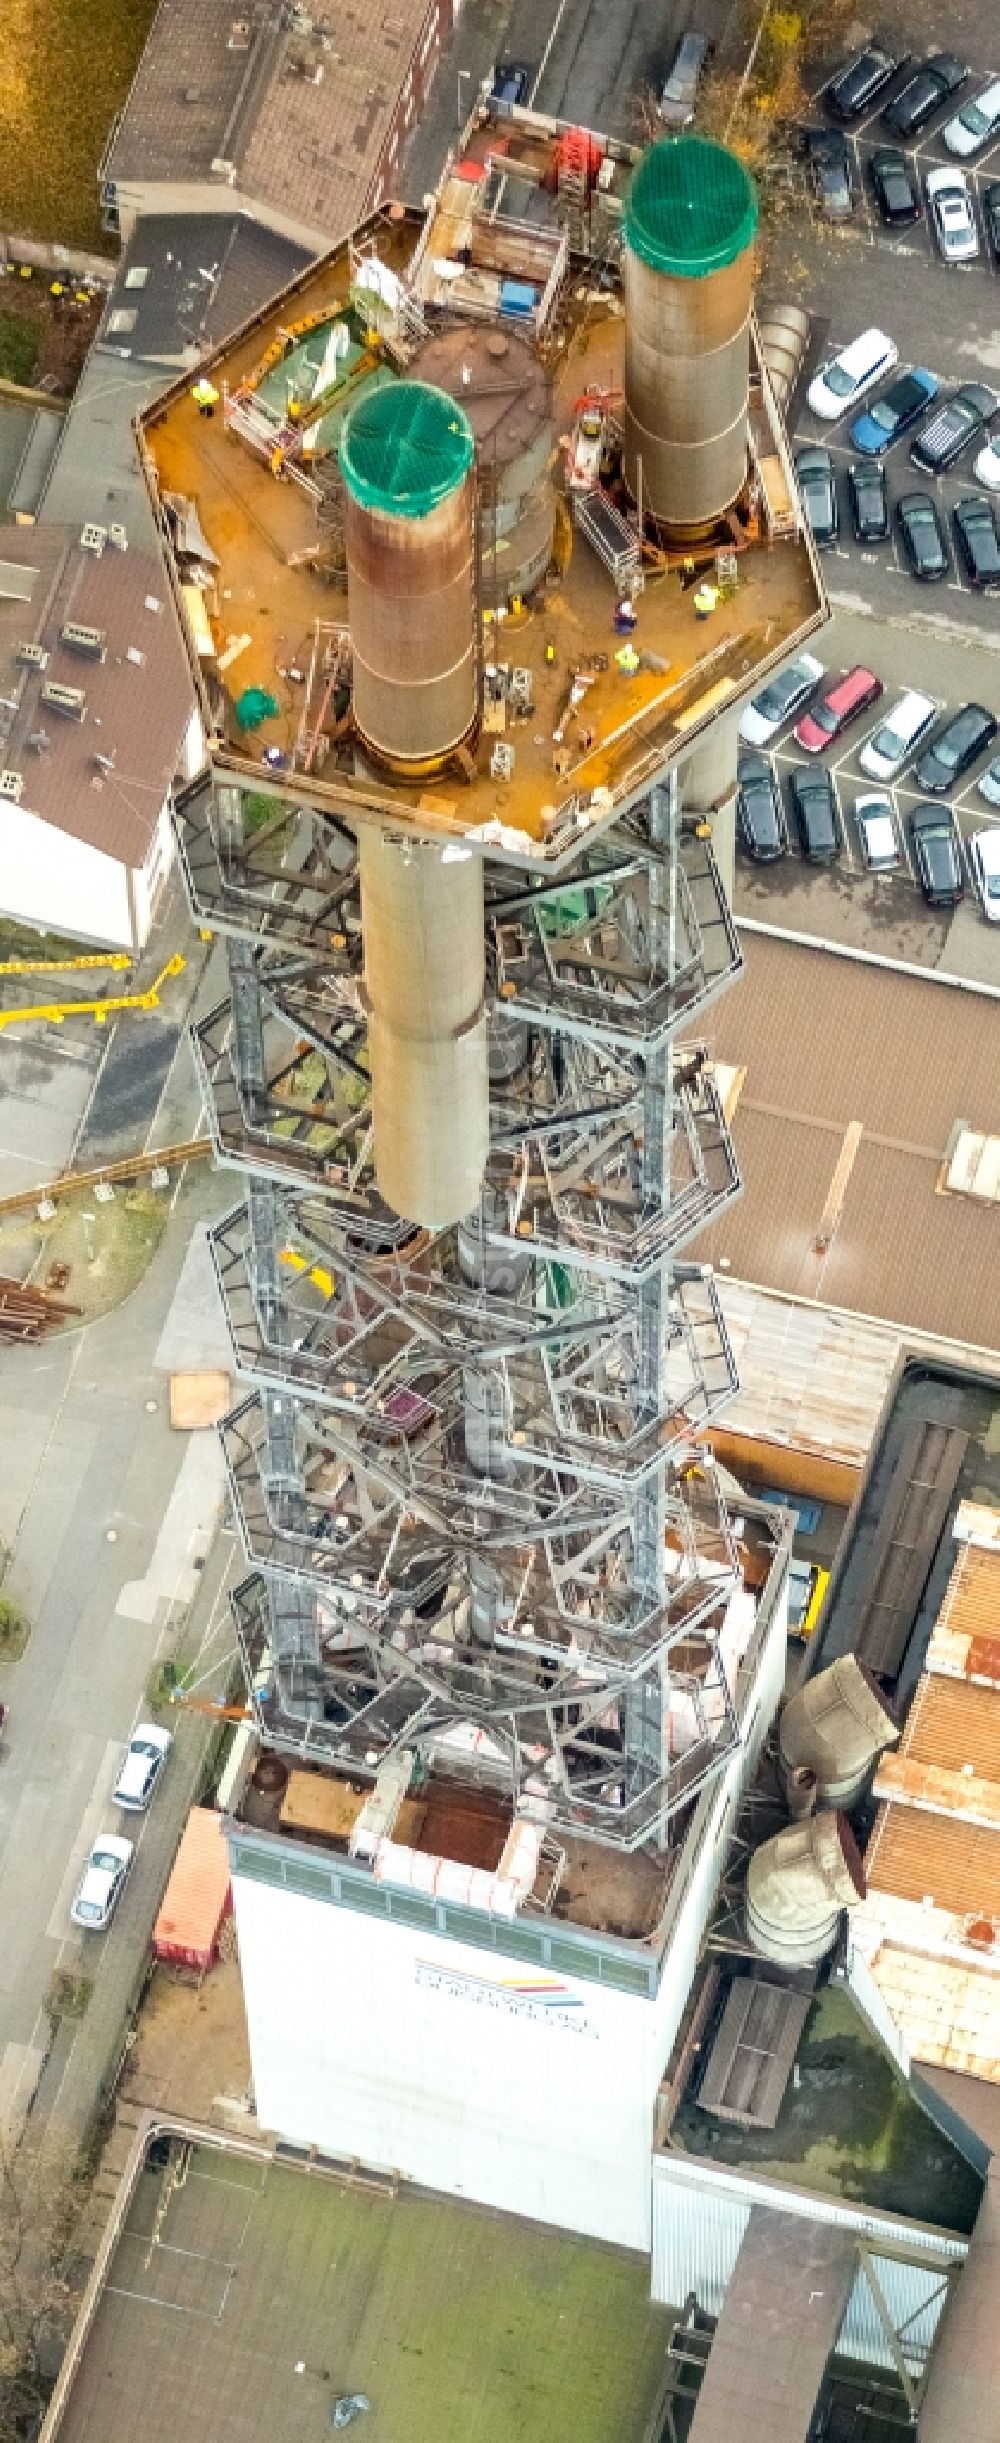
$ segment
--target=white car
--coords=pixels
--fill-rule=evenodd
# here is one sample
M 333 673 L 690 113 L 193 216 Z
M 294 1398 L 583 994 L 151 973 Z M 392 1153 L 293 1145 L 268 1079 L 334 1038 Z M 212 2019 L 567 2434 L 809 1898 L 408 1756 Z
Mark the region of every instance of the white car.
M 973 833 L 968 842 L 968 854 L 975 884 L 980 896 L 983 913 L 988 921 L 1000 924 L 1000 828 L 993 827 Z
M 101 1930 L 108 1925 L 116 1907 L 133 1857 L 133 1843 L 119 1836 L 103 1834 L 95 1841 L 70 1911 L 73 1922 L 87 1931 Z
M 851 410 L 859 399 L 892 370 L 898 360 L 898 351 L 894 342 L 882 331 L 874 327 L 869 329 L 820 369 L 810 384 L 807 395 L 808 405 L 816 416 L 826 421 L 835 421 Z
M 896 703 L 865 744 L 859 756 L 860 767 L 873 779 L 884 781 L 892 779 L 902 768 L 936 717 L 938 708 L 935 700 L 914 691 L 907 691 Z
M 980 777 L 977 783 L 978 794 L 989 805 L 1000 807 L 1000 756 L 992 761 Z
M 967 183 L 961 171 L 943 167 L 932 170 L 925 179 L 925 189 L 932 225 L 940 253 L 946 262 L 962 262 L 974 259 L 979 254 L 979 237 Z
M 989 443 L 976 455 L 973 471 L 976 478 L 988 490 L 1000 490 L 1000 447 L 995 443 Z
M 979 151 L 1000 131 L 1000 80 L 995 80 L 978 97 L 968 100 L 943 129 L 943 142 L 947 150 L 958 157 L 966 158 Z
M 824 667 L 815 656 L 805 652 L 773 677 L 745 708 L 739 724 L 739 735 L 742 742 L 753 747 L 764 747 L 794 715 L 800 713 L 811 698 L 825 675 Z
M 891 799 L 882 791 L 865 794 L 856 799 L 854 812 L 866 867 L 873 872 L 890 871 L 899 866 L 901 860 L 899 843 Z
M 172 1734 L 152 1724 L 140 1723 L 133 1734 L 118 1775 L 113 1794 L 114 1803 L 125 1811 L 142 1813 L 148 1805 L 172 1743 Z

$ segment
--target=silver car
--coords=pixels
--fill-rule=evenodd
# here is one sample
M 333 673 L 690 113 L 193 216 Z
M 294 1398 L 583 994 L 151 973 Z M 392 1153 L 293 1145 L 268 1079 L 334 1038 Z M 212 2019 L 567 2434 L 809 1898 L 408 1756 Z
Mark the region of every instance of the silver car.
M 100 1931 L 108 1925 L 116 1907 L 133 1857 L 133 1844 L 120 1836 L 103 1833 L 94 1843 L 82 1878 L 70 1910 L 72 1921 L 86 1931 Z
M 967 849 L 969 860 L 984 916 L 989 922 L 1000 923 L 1000 828 L 992 827 L 975 832 L 968 841 Z
M 690 124 L 694 116 L 698 87 L 713 46 L 708 36 L 694 29 L 687 29 L 680 39 L 660 98 L 659 115 L 664 125 L 681 128 Z

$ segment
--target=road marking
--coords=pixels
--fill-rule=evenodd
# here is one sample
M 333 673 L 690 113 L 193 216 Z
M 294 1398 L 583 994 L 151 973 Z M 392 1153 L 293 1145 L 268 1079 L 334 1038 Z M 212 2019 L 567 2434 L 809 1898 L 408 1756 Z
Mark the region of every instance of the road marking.
M 565 12 L 567 0 L 559 0 L 559 6 L 546 44 L 535 80 L 529 95 L 529 107 L 533 107 L 539 90 L 545 69 Z

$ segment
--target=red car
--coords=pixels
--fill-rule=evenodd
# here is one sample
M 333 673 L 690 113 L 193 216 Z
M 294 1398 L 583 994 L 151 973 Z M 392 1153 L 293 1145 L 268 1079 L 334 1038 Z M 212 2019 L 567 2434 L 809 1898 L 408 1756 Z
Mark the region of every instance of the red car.
M 812 705 L 795 727 L 794 736 L 800 747 L 808 753 L 820 753 L 834 741 L 848 725 L 880 698 L 883 692 L 883 683 L 866 667 L 858 665 L 837 679 Z

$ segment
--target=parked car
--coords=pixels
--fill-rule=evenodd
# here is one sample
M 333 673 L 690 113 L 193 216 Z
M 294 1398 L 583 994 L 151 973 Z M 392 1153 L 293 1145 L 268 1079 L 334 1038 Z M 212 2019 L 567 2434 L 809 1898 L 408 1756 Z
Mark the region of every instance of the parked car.
M 748 855 L 757 862 L 771 862 L 784 855 L 788 847 L 788 834 L 778 785 L 770 764 L 764 757 L 753 755 L 740 759 L 737 798 L 737 825 L 739 836 Z
M 952 465 L 968 442 L 983 431 L 996 411 L 998 404 L 997 394 L 986 384 L 970 381 L 963 384 L 946 400 L 938 404 L 933 414 L 910 443 L 909 455 L 914 464 L 932 473 L 940 473 Z
M 950 264 L 973 260 L 979 253 L 979 237 L 967 181 L 961 171 L 942 166 L 928 173 L 924 182 L 932 228 L 942 258 Z
M 126 1811 L 141 1812 L 148 1806 L 172 1743 L 172 1734 L 150 1723 L 140 1723 L 133 1734 L 124 1758 L 113 1793 L 114 1803 Z
M 989 804 L 1000 807 L 1000 758 L 996 758 L 989 764 L 977 783 L 977 793 Z
M 925 492 L 914 491 L 901 495 L 895 505 L 897 522 L 905 557 L 915 578 L 926 583 L 940 581 L 949 574 L 951 564 L 943 525 L 934 500 Z
M 856 799 L 854 811 L 865 865 L 872 872 L 889 871 L 898 867 L 901 861 L 900 847 L 891 799 L 884 791 L 864 793 Z
M 859 543 L 883 542 L 889 535 L 889 511 L 885 468 L 881 461 L 867 461 L 859 464 L 851 463 L 848 468 L 848 485 L 854 534 Z
M 824 446 L 807 445 L 796 452 L 794 462 L 805 512 L 816 543 L 821 548 L 829 547 L 836 542 L 839 531 L 839 513 L 834 468 L 830 453 Z
M 807 395 L 808 403 L 814 414 L 826 421 L 837 420 L 849 411 L 855 403 L 891 371 L 898 359 L 898 351 L 894 342 L 880 329 L 870 328 L 820 369 L 810 384 Z
M 885 394 L 857 417 L 850 428 L 850 439 L 853 445 L 868 456 L 882 456 L 902 434 L 916 423 L 937 395 L 939 385 L 936 377 L 925 368 L 917 367 L 897 378 Z
M 973 588 L 993 593 L 1000 590 L 1000 543 L 995 512 L 990 500 L 980 494 L 959 499 L 952 512 L 960 563 Z
M 978 152 L 1000 132 L 1000 80 L 994 80 L 980 95 L 966 101 L 957 114 L 947 123 L 942 132 L 942 140 L 947 150 L 958 157 L 966 158 Z
M 521 106 L 526 103 L 530 87 L 531 69 L 522 62 L 506 61 L 497 64 L 491 89 L 491 97 L 494 101 L 511 106 Z
M 70 1910 L 72 1921 L 87 1931 L 102 1930 L 110 1921 L 118 1902 L 133 1856 L 133 1843 L 119 1836 L 103 1833 L 94 1843 Z
M 869 158 L 869 174 L 880 217 L 888 227 L 912 225 L 921 215 L 921 201 L 917 180 L 904 152 L 896 147 L 880 147 Z
M 754 748 L 767 745 L 784 725 L 810 701 L 824 676 L 824 665 L 814 656 L 805 652 L 774 676 L 744 710 L 739 727 L 740 740 Z
M 870 777 L 882 781 L 890 780 L 902 769 L 934 721 L 938 708 L 934 699 L 911 689 L 902 695 L 862 748 L 858 759 L 861 767 Z
M 910 817 L 910 832 L 918 880 L 925 900 L 932 906 L 948 908 L 957 905 L 964 895 L 960 846 L 954 819 L 950 810 L 929 805 L 917 805 Z
M 881 115 L 882 124 L 900 138 L 910 138 L 919 132 L 940 106 L 958 91 L 968 76 L 968 68 L 951 54 L 936 54 L 924 61 L 883 109 Z
M 845 137 L 837 131 L 823 128 L 809 128 L 804 133 L 805 152 L 816 197 L 824 216 L 832 221 L 843 221 L 850 217 L 854 201 L 849 148 Z
M 794 733 L 797 742 L 807 753 L 820 753 L 883 694 L 883 683 L 866 667 L 857 664 L 832 683 L 797 723 Z
M 879 45 L 872 44 L 854 55 L 837 70 L 826 86 L 823 98 L 829 111 L 844 124 L 851 124 L 869 111 L 900 69 L 906 64 L 905 56 L 895 57 Z
M 976 456 L 973 466 L 973 472 L 976 479 L 990 491 L 1000 491 L 1000 446 L 988 443 Z
M 799 836 L 805 858 L 814 863 L 829 863 L 836 856 L 840 843 L 836 793 L 831 776 L 824 766 L 812 767 L 795 767 L 792 772 L 790 788 Z
M 973 833 L 967 843 L 967 851 L 974 882 L 979 895 L 983 913 L 988 921 L 1000 924 L 1000 828 L 990 827 Z
M 660 96 L 659 117 L 665 125 L 680 128 L 686 126 L 693 120 L 699 83 L 713 48 L 710 36 L 689 27 L 680 37 Z
M 996 264 L 1000 266 L 1000 181 L 992 181 L 980 190 L 980 202 L 988 246 Z
M 917 788 L 930 794 L 944 794 L 957 782 L 992 742 L 1000 726 L 995 716 L 979 703 L 969 702 L 953 714 L 925 748 L 914 768 Z

